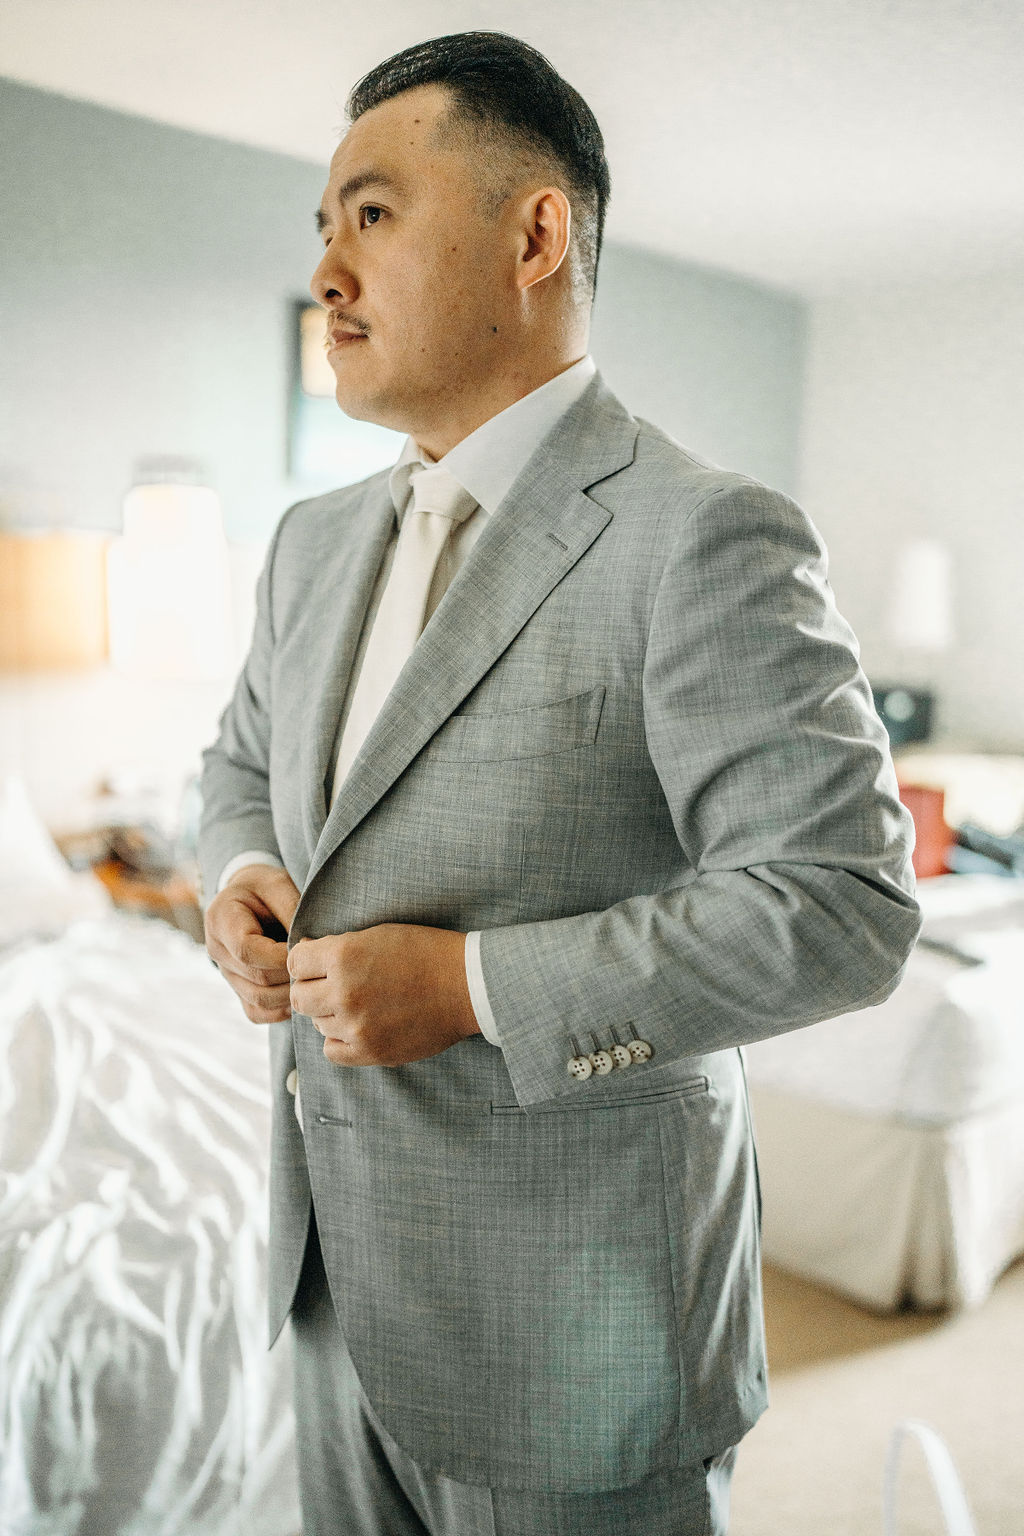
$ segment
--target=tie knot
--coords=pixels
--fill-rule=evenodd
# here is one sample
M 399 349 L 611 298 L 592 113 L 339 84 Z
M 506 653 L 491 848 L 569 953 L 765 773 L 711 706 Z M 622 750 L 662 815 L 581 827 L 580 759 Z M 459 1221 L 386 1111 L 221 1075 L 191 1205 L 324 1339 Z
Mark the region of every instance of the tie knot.
M 453 475 L 441 466 L 429 466 L 414 471 L 411 478 L 414 511 L 439 515 L 448 519 L 454 524 L 460 524 L 474 511 L 478 504 L 468 491 L 457 481 Z

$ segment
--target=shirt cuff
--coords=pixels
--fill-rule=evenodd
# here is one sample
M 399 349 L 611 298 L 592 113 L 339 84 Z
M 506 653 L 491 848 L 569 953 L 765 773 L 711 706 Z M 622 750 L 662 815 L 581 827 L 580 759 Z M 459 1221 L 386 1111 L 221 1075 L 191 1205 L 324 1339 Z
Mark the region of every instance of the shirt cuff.
M 283 862 L 277 856 L 261 850 L 250 850 L 242 853 L 231 859 L 222 871 L 217 884 L 217 893 L 223 890 L 225 886 L 234 874 L 246 866 L 256 864 L 279 868 L 284 868 Z
M 495 1019 L 489 1001 L 483 975 L 480 957 L 480 931 L 471 931 L 466 935 L 465 954 L 466 975 L 472 1005 L 481 1033 L 488 1042 L 500 1049 L 501 1044 Z

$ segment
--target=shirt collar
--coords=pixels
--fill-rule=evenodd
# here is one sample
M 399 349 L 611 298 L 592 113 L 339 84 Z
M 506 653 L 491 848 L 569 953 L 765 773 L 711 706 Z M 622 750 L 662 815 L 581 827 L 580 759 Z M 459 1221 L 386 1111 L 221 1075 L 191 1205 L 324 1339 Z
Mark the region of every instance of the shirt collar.
M 596 365 L 589 354 L 485 422 L 455 446 L 439 461 L 469 492 L 488 516 L 496 510 L 537 448 L 569 408 L 578 400 L 596 373 Z M 408 437 L 390 475 L 389 488 L 399 522 L 409 498 L 409 479 L 414 465 L 434 463 L 419 448 L 412 437 Z

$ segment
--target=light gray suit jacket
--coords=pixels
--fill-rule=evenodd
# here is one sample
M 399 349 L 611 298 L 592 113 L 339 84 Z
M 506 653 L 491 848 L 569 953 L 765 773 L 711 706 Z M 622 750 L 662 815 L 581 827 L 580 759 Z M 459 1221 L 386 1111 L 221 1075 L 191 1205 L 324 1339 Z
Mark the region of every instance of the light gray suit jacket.
M 367 602 L 394 520 L 387 474 L 292 507 L 280 523 L 260 582 L 253 647 L 204 764 L 201 857 L 207 891 L 228 859 L 248 848 L 278 850 L 301 895 L 289 941 L 393 921 L 482 930 L 481 962 L 504 1050 L 476 1037 L 405 1068 L 335 1068 L 307 1017 L 271 1027 L 275 1108 L 272 1159 L 271 1316 L 275 1333 L 292 1302 L 313 1198 L 332 1295 L 365 1391 L 394 1438 L 421 1464 L 468 1483 L 579 1491 L 619 1486 L 714 1453 L 739 1439 L 765 1407 L 756 1168 L 739 1045 L 884 999 L 896 984 L 920 925 L 909 859 L 912 835 L 851 632 L 833 606 L 820 539 L 804 514 L 783 495 L 702 461 L 625 409 L 597 376 L 531 459 L 452 583 L 377 719 L 329 816 L 326 796 L 337 724 Z M 654 1047 L 651 1060 L 580 1082 L 566 1072 L 569 1057 L 629 1038 L 631 1026 Z M 284 1079 L 296 1062 L 302 1086 L 304 1139 Z

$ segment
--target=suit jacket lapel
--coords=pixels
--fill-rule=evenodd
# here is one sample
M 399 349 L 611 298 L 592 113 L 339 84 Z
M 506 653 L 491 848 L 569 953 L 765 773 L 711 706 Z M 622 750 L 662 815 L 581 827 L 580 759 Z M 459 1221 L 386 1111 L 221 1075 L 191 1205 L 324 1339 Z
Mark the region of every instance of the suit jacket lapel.
M 325 568 L 331 573 L 317 634 L 311 635 L 310 658 L 311 666 L 310 697 L 315 703 L 302 748 L 302 789 L 303 815 L 310 854 L 317 848 L 327 815 L 326 778 L 364 618 L 395 521 L 387 474 L 374 483 L 367 505 L 362 506 L 350 529 L 350 537 L 340 549 L 324 551 Z
M 490 521 L 432 617 L 381 710 L 348 775 L 319 838 L 307 878 L 307 887 L 335 850 L 373 808 L 426 743 L 501 655 L 543 600 L 597 538 L 613 514 L 582 492 L 632 461 L 638 426 L 597 377 L 532 458 Z M 333 676 L 347 677 L 372 581 L 372 573 L 357 618 L 348 621 Z M 322 810 L 326 761 L 318 759 L 318 811 Z M 327 737 L 325 711 L 340 709 L 336 694 L 329 706 L 321 702 L 321 739 Z M 378 567 L 383 545 L 377 553 L 366 552 L 365 567 Z

